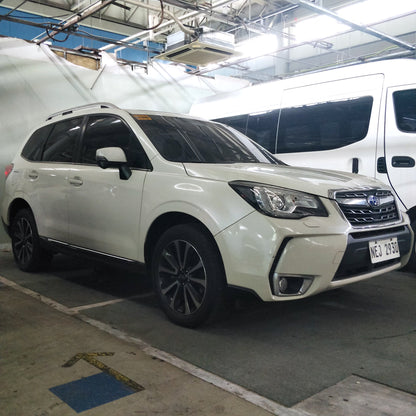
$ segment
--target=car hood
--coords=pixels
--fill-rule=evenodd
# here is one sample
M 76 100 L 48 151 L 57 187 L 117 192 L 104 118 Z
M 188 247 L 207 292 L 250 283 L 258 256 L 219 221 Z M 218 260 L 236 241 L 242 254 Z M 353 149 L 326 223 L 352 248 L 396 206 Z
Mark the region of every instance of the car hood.
M 340 190 L 380 188 L 382 186 L 380 182 L 371 178 L 355 174 L 328 170 L 321 170 L 309 168 L 299 168 L 291 166 L 272 165 L 262 164 L 226 164 L 228 165 L 184 163 L 184 166 L 188 175 L 194 177 L 227 182 L 240 180 L 272 185 L 305 192 L 325 197 L 330 196 L 330 191 Z

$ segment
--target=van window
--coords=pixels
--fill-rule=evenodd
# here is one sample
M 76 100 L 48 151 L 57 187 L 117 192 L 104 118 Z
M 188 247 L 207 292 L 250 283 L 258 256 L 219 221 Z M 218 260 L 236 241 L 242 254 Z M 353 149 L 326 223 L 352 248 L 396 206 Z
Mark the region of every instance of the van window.
M 278 132 L 277 153 L 307 152 L 329 150 L 346 146 L 361 140 L 367 136 L 373 100 L 371 96 L 359 98 L 308 105 L 282 109 L 280 117 Z
M 272 153 L 290 153 L 328 150 L 343 147 L 361 140 L 366 137 L 368 130 L 373 101 L 371 96 L 357 98 L 281 109 L 277 109 L 262 113 L 240 115 L 216 119 L 216 121 L 229 125 L 248 136 Z
M 410 90 L 397 91 L 393 93 L 393 97 L 396 120 L 397 125 L 398 129 L 404 132 L 416 132 L 416 89 L 408 89 Z
M 244 115 L 240 115 L 234 116 L 221 118 L 214 120 L 216 121 L 227 125 L 232 127 L 240 132 L 244 134 L 246 134 L 247 130 L 248 116 L 248 114 L 242 114 Z
M 98 148 L 115 147 L 120 147 L 124 152 L 126 156 L 128 165 L 133 168 L 140 168 L 145 169 L 149 168 L 150 163 L 136 136 L 124 122 L 118 117 L 107 115 L 98 115 L 89 117 L 83 139 L 81 154 L 81 163 L 88 164 L 96 164 L 96 152 Z
M 259 144 L 264 147 L 272 153 L 276 153 L 276 149 L 277 123 L 278 118 L 279 110 L 274 110 L 268 112 L 253 114 L 249 114 L 247 122 L 247 128 L 246 135 L 247 135 Z
M 42 161 L 47 161 L 67 163 L 73 162 L 73 158 L 78 138 L 81 130 L 82 118 L 80 117 L 58 122 L 54 125 L 53 129 L 45 144 L 45 145 L 42 157 Z

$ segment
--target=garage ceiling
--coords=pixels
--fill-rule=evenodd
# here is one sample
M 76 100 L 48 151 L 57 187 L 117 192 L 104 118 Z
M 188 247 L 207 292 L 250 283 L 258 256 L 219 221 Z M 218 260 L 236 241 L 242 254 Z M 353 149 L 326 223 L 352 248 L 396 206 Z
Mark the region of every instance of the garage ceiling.
M 99 47 L 89 53 L 110 52 L 121 58 L 129 51 L 147 51 L 147 56 L 135 59 L 140 61 L 164 57 L 172 65 L 183 65 L 189 73 L 210 76 L 222 74 L 246 79 L 256 83 L 301 72 L 323 69 L 327 67 L 355 62 L 396 57 L 415 57 L 416 41 L 416 6 L 413 0 L 354 0 L 214 0 L 210 1 L 190 0 L 49 0 L 45 1 L 15 0 L 0 0 L 2 10 L 0 18 L 0 34 L 8 37 L 7 22 L 38 28 L 39 34 L 30 40 L 39 43 L 59 44 L 58 38 L 64 36 L 68 39 L 78 36 L 78 43 L 83 44 L 87 38 L 94 40 Z M 180 50 L 177 54 L 175 47 L 190 45 L 200 49 L 205 37 L 212 38 L 220 50 L 212 64 L 205 53 L 203 59 L 198 56 L 187 61 Z M 230 38 L 235 42 L 236 55 L 220 53 L 228 50 Z M 119 34 L 116 44 L 102 33 Z M 160 54 L 167 50 L 174 50 L 175 59 Z M 104 31 L 97 35 L 92 29 Z M 33 16 L 46 18 L 38 21 Z

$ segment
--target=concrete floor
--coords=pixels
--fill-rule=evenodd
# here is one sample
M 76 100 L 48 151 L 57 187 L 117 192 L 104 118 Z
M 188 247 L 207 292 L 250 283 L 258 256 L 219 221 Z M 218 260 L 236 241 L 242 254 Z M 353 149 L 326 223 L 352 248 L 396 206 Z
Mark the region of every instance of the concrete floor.
M 233 306 L 221 322 L 195 330 L 180 328 L 168 322 L 158 307 L 143 272 L 96 268 L 89 263 L 58 255 L 49 269 L 40 274 L 25 274 L 16 269 L 10 252 L 0 252 L 0 415 L 69 415 L 78 412 L 88 415 L 187 415 L 261 415 L 265 414 L 294 415 L 387 415 L 414 416 L 416 412 L 416 275 L 397 272 L 298 302 L 265 304 L 245 295 L 235 295 Z M 91 399 L 96 393 L 77 399 L 81 404 L 73 409 L 67 398 L 59 395 L 60 390 L 72 393 L 78 383 L 102 381 L 109 372 L 109 382 L 116 380 L 125 385 L 142 386 L 143 390 L 124 391 L 119 398 L 111 399 L 105 388 L 118 392 L 118 386 L 103 387 L 106 403 L 97 404 Z M 83 355 L 78 362 L 69 367 L 61 367 L 77 354 L 94 352 L 108 355 Z

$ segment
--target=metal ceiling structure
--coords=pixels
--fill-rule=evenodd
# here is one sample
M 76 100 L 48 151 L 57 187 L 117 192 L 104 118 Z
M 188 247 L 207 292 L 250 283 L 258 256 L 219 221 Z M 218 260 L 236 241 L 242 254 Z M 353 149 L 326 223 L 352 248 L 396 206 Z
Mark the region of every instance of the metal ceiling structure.
M 180 62 L 180 55 L 176 56 L 177 60 L 171 64 L 184 66 L 189 73 L 211 75 L 224 74 L 246 79 L 256 83 L 301 72 L 360 61 L 406 56 L 415 57 L 416 45 L 416 7 L 397 15 L 391 15 L 366 25 L 358 23 L 363 17 L 345 18 L 340 12 L 345 7 L 364 2 L 364 0 L 160 0 L 50 0 L 43 1 L 28 0 L 0 0 L 0 35 L 7 36 L 7 23 L 31 27 L 38 30 L 39 34 L 30 39 L 38 44 L 46 42 L 54 44 L 62 41 L 58 36 L 65 36 L 64 40 L 77 37 L 82 46 L 87 40 L 94 41 L 95 54 L 103 51 L 114 53 L 121 58 L 128 52 L 140 50 L 147 52 L 147 58 L 158 59 L 158 55 L 169 45 L 169 36 L 181 32 L 185 44 L 200 40 L 202 32 L 232 34 L 236 45 L 266 34 L 274 35 L 276 42 L 274 48 L 253 56 L 239 55 L 211 65 L 189 65 Z M 317 16 L 325 16 L 335 22 L 342 23 L 345 27 L 341 33 L 321 37 L 317 30 L 312 29 L 308 40 L 298 40 L 294 31 L 297 24 Z M 391 0 L 379 0 L 376 7 L 391 4 Z M 143 58 L 130 58 L 142 64 Z M 101 29 L 99 35 L 91 29 Z M 45 18 L 37 21 L 36 16 Z M 396 0 L 395 4 L 406 1 Z M 201 41 L 196 47 L 201 48 Z

